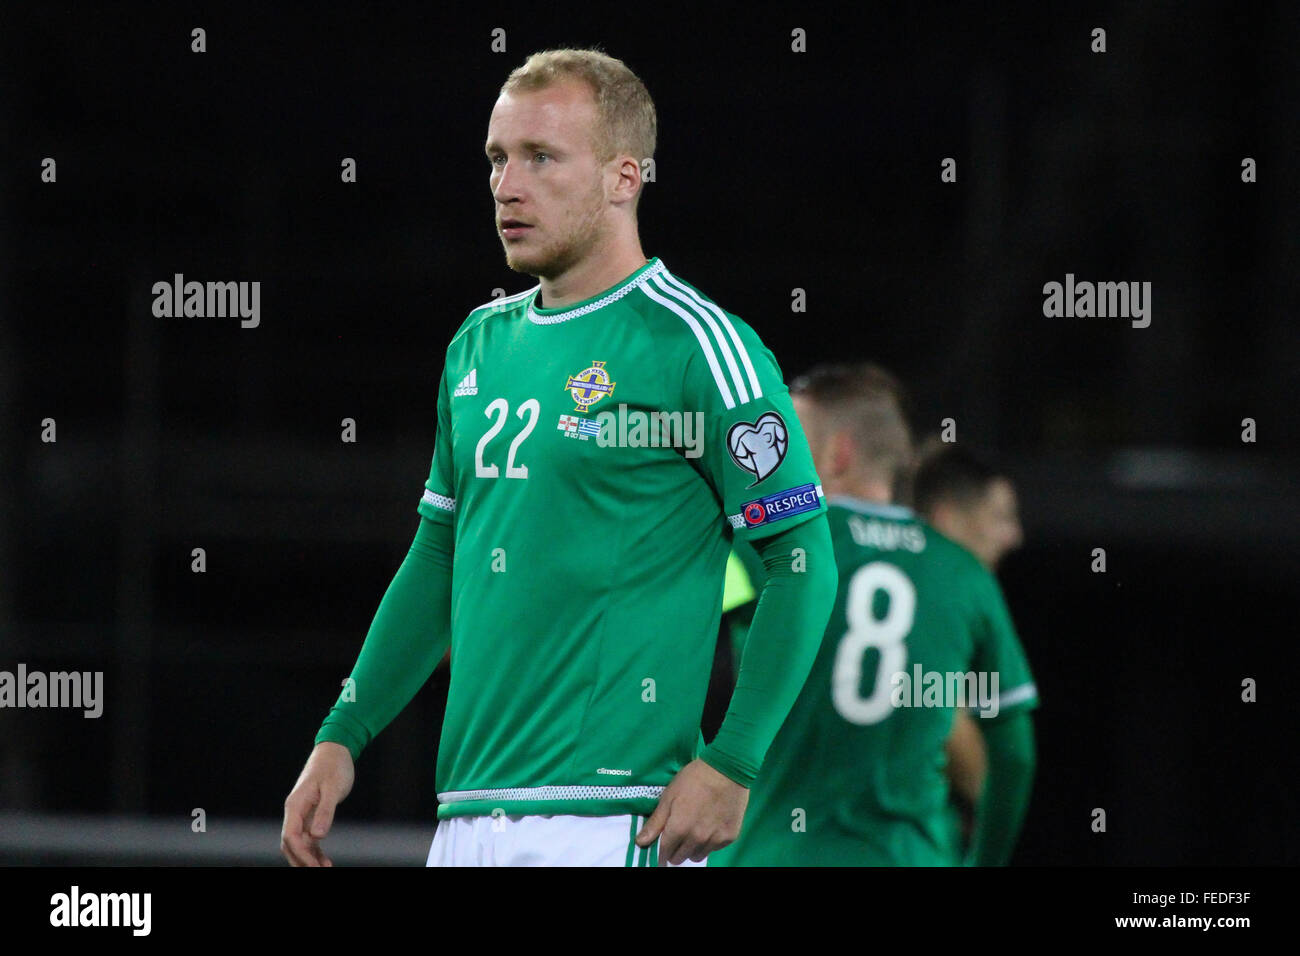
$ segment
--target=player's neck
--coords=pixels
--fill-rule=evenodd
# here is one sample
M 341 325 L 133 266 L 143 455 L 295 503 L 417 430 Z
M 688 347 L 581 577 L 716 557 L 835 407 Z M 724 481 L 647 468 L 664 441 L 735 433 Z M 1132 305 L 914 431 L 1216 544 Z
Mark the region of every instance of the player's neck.
M 646 265 L 648 260 L 641 249 L 639 241 L 633 238 L 630 245 L 595 252 L 560 275 L 540 278 L 541 289 L 539 307 L 547 309 L 559 308 L 589 299 L 618 284 Z
M 840 497 L 848 497 L 867 502 L 878 504 L 893 504 L 891 490 L 887 484 L 876 481 L 847 479 L 823 478 L 823 492 L 827 498 Z

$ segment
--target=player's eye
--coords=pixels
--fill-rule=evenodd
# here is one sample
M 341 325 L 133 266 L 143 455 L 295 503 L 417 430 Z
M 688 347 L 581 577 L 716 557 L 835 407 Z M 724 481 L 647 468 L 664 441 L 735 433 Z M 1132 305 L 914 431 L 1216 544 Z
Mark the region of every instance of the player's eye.
M 500 154 L 497 154 L 489 156 L 489 161 L 491 165 L 495 166 L 499 165 L 498 161 L 505 158 Z
M 549 154 L 539 151 L 534 153 L 534 159 L 543 161 L 550 158 Z

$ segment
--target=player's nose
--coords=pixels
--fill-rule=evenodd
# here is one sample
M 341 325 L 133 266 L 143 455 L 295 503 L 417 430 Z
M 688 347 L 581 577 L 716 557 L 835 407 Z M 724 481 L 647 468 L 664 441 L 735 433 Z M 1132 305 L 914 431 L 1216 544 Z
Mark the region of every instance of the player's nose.
M 494 177 L 492 188 L 493 195 L 498 203 L 504 203 L 521 198 L 518 189 L 518 174 L 514 172 L 514 165 L 508 160 L 503 167 L 499 167 Z

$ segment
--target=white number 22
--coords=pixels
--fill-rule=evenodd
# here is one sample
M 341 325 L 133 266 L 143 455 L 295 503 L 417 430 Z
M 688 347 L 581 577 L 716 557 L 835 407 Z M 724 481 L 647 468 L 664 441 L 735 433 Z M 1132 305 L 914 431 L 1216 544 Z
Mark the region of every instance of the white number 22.
M 485 415 L 491 419 L 495 413 L 500 415 L 497 419 L 478 441 L 475 454 L 475 477 L 488 478 L 498 478 L 499 470 L 497 464 L 484 464 L 483 457 L 485 447 L 504 427 L 508 414 L 508 401 L 504 398 L 498 398 L 490 403 L 485 410 Z M 515 457 L 519 447 L 535 427 L 540 407 L 537 399 L 528 399 L 518 407 L 516 415 L 522 420 L 527 412 L 528 421 L 509 446 L 506 468 L 506 477 L 524 479 L 528 477 L 527 465 L 514 465 Z

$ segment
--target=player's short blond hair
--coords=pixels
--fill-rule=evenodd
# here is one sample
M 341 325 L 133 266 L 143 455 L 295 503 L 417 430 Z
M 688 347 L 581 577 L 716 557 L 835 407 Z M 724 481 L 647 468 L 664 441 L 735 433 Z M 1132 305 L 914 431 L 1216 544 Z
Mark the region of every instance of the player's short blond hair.
M 534 53 L 510 74 L 501 89 L 500 93 L 535 92 L 567 79 L 575 79 L 586 83 L 593 93 L 597 109 L 597 122 L 593 134 L 593 147 L 599 162 L 605 163 L 621 155 L 631 155 L 641 163 L 653 157 L 657 138 L 657 117 L 654 104 L 643 82 L 625 63 L 596 49 L 576 49 L 564 48 Z M 639 190 L 633 206 L 641 197 Z
M 789 385 L 790 395 L 801 395 L 826 411 L 838 427 L 846 428 L 852 436 L 863 466 L 890 483 L 895 494 L 901 498 L 908 492 L 907 479 L 913 456 L 912 435 L 908 419 L 908 396 L 899 379 L 881 366 L 868 362 L 819 364 Z

